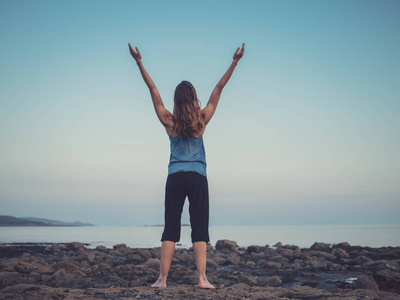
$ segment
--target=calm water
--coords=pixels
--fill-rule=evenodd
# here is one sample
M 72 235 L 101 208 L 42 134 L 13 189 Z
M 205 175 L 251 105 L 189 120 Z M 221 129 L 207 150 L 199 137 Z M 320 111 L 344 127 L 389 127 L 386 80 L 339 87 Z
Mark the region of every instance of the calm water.
M 241 248 L 251 245 L 259 245 L 263 246 L 267 244 L 271 246 L 277 243 L 297 245 L 301 247 L 309 247 L 315 242 L 337 243 L 346 241 L 353 245 L 376 247 L 391 246 L 400 246 L 400 225 L 354 225 L 286 226 L 210 226 L 210 238 L 213 246 L 220 239 L 235 240 Z M 77 241 L 88 244 L 91 249 L 99 245 L 105 246 L 109 248 L 118 243 L 124 243 L 133 248 L 160 247 L 160 239 L 163 229 L 162 227 L 126 227 L 94 226 L 92 227 L 0 227 L 0 243 L 23 243 L 27 242 L 40 243 L 63 243 Z M 191 247 L 190 234 L 190 227 L 182 227 L 180 245 L 186 248 Z

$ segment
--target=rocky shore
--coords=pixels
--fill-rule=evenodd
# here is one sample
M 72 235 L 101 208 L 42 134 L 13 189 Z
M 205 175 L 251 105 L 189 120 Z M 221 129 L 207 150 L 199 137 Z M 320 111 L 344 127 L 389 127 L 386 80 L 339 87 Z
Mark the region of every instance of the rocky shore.
M 400 299 L 400 247 L 370 248 L 350 245 L 345 242 L 334 245 L 316 243 L 309 248 L 301 249 L 295 245 L 251 246 L 242 249 L 234 241 L 220 240 L 214 246 L 208 245 L 207 274 L 209 281 L 216 286 L 216 290 L 204 290 L 196 287 L 197 279 L 193 253 L 192 249 L 176 249 L 169 276 L 167 289 L 154 289 L 148 286 L 155 282 L 158 276 L 160 248 L 142 249 L 129 248 L 124 244 L 115 245 L 112 250 L 101 246 L 91 250 L 81 243 L 41 245 L 0 245 L 0 299 Z

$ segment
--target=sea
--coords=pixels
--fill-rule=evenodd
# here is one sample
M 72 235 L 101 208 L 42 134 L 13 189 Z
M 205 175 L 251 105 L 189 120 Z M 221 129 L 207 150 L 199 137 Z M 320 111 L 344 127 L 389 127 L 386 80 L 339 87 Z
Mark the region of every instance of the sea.
M 239 247 L 247 247 L 251 245 L 273 246 L 277 243 L 296 245 L 302 248 L 308 248 L 315 242 L 321 242 L 335 244 L 342 242 L 347 242 L 352 245 L 375 247 L 400 246 L 400 224 L 393 225 L 301 225 L 297 226 L 291 225 L 251 226 L 210 226 L 210 242 L 214 247 L 218 240 L 226 239 L 236 241 Z M 132 248 L 148 248 L 159 247 L 163 227 L 159 226 L 93 226 L 73 227 L 56 226 L 52 227 L 0 227 L 0 244 L 18 244 L 33 243 L 38 244 L 80 242 L 85 244 L 89 248 L 94 248 L 100 245 L 110 248 L 117 244 L 123 243 Z M 191 248 L 190 226 L 181 226 L 181 239 L 176 247 Z

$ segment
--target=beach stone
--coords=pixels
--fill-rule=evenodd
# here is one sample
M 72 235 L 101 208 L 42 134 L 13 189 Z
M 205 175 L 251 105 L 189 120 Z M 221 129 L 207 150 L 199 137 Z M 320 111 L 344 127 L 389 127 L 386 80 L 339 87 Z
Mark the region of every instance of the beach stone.
M 400 293 L 400 273 L 387 269 L 385 270 L 381 270 L 373 274 L 373 277 L 375 281 L 379 286 L 381 290 L 383 289 L 387 289 L 397 291 Z
M 364 276 L 359 276 L 355 282 L 356 288 L 361 289 L 373 290 L 378 291 L 379 289 L 378 285 L 374 279 L 370 277 L 363 275 Z
M 93 262 L 94 262 L 95 257 L 95 253 L 92 251 L 87 251 L 81 255 L 80 260 L 85 260 L 92 263 Z
M 281 242 L 277 242 L 273 247 L 280 248 L 283 246 Z
M 324 243 L 316 242 L 309 248 L 311 249 L 320 251 L 322 251 L 320 250 L 325 251 L 330 249 L 330 245 L 332 244 Z
M 0 292 L 3 294 L 20 294 L 26 291 L 32 291 L 41 289 L 41 287 L 33 284 L 28 284 L 20 283 L 22 284 L 18 284 L 10 286 L 3 288 Z
M 282 264 L 283 263 L 271 261 L 267 261 L 261 266 L 264 268 L 268 268 L 277 269 L 281 268 Z
M 218 269 L 218 265 L 210 258 L 207 258 L 206 263 L 207 268 L 211 267 L 210 268 Z
M 334 255 L 338 258 L 348 258 L 349 256 L 349 254 L 344 250 L 340 248 L 333 248 L 332 253 Z
M 66 245 L 68 249 L 77 250 L 82 249 L 84 248 L 84 244 L 79 242 L 71 242 L 73 243 L 66 244 Z
M 73 263 L 66 261 L 59 261 L 61 262 L 56 262 L 51 265 L 51 268 L 56 271 L 63 269 L 71 272 L 76 270 L 77 268 Z
M 12 285 L 19 283 L 23 282 L 22 281 L 23 276 L 17 272 L 0 272 L 0 288 Z
M 152 257 L 152 255 L 150 251 L 146 249 L 136 249 L 134 253 L 139 254 L 142 258 L 146 258 L 147 259 Z
M 110 270 L 112 268 L 108 263 L 102 262 L 98 265 L 100 269 L 105 270 Z
M 94 249 L 101 252 L 107 252 L 107 248 L 105 246 L 99 245 L 101 246 L 98 246 Z
M 127 248 L 127 245 L 124 243 L 119 243 L 121 244 L 117 244 L 113 246 L 113 249 L 116 250 L 120 248 Z
M 350 246 L 351 245 L 347 242 L 343 242 L 336 244 L 331 247 L 340 248 L 349 248 Z
M 254 276 L 250 275 L 238 275 L 238 279 L 237 279 L 239 283 L 244 283 L 250 286 L 256 286 L 258 284 L 257 281 Z
M 237 265 L 239 264 L 241 259 L 240 258 L 237 254 L 233 253 L 232 253 L 228 255 L 227 260 L 229 262 L 233 264 Z
M 234 284 L 229 287 L 235 289 L 240 290 L 249 290 L 251 287 L 245 283 L 241 283 L 243 282 L 235 284 Z
M 157 270 L 159 270 L 160 266 L 160 260 L 158 259 L 151 258 L 145 262 L 144 265 L 148 266 L 150 268 Z
M 227 240 L 218 240 L 215 247 L 218 250 L 228 249 L 232 249 L 238 247 L 237 243 L 235 241 Z
M 255 267 L 256 263 L 253 261 L 250 260 L 246 262 L 246 266 L 251 268 Z
M 272 276 L 270 277 L 258 277 L 257 280 L 259 284 L 259 285 L 264 286 L 276 286 L 281 284 L 282 282 L 282 278 L 279 276 Z

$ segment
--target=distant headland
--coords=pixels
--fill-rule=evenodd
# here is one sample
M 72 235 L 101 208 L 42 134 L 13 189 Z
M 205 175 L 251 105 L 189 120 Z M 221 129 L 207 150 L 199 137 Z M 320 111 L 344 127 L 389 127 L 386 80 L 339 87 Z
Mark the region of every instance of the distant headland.
M 96 226 L 93 224 L 78 222 L 66 222 L 55 220 L 46 219 L 40 218 L 29 217 L 17 218 L 18 217 L 0 215 L 0 226 Z

